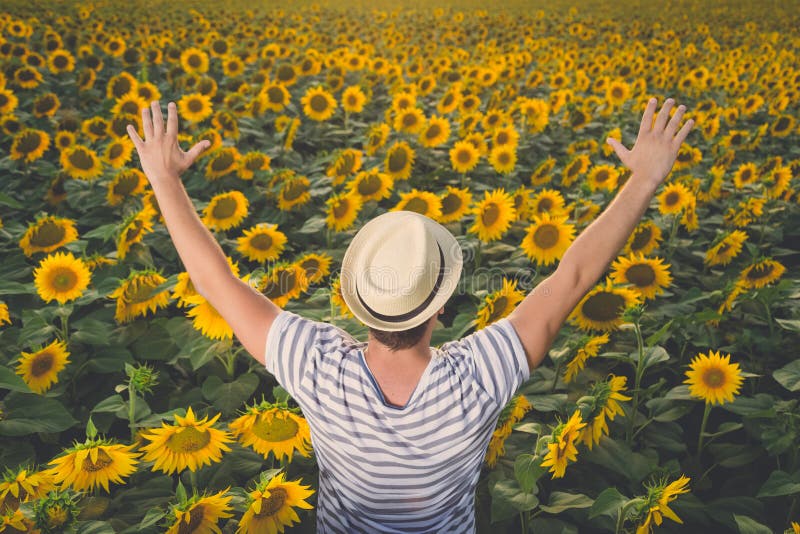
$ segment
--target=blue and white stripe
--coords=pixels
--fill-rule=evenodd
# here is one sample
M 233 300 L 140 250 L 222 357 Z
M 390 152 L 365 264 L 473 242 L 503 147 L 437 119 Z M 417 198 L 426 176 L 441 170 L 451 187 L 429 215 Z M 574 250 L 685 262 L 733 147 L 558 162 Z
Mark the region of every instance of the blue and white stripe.
M 530 371 L 520 340 L 508 319 L 502 319 L 462 339 L 432 349 L 433 357 L 405 407 L 390 405 L 385 400 L 362 354 L 367 343 L 357 341 L 339 327 L 307 319 L 285 309 L 275 318 L 266 342 L 266 368 L 300 405 L 310 426 L 312 442 L 320 472 L 317 502 L 317 532 L 322 533 L 475 533 L 474 495 L 486 450 L 500 413 L 522 383 L 529 378 Z

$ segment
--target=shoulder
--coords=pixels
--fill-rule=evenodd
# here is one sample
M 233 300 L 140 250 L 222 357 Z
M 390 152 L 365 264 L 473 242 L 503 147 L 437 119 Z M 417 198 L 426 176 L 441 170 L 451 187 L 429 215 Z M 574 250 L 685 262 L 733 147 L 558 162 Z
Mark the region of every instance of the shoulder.
M 275 319 L 268 335 L 268 346 L 273 341 L 278 342 L 287 338 L 296 339 L 298 343 L 307 346 L 311 344 L 323 346 L 340 345 L 348 345 L 356 343 L 355 339 L 347 332 L 341 328 L 329 323 L 308 318 L 288 310 L 282 310 Z

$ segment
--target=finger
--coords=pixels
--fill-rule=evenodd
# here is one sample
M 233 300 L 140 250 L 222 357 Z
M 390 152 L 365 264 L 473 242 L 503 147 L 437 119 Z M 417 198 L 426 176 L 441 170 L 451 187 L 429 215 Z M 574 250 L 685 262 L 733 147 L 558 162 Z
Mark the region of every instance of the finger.
M 609 138 L 605 141 L 612 147 L 619 158 L 625 164 L 630 151 L 619 141 L 613 138 Z
M 202 140 L 189 149 L 185 154 L 188 161 L 188 165 L 191 165 L 200 154 L 205 150 L 211 146 L 211 142 L 207 140 Z
M 137 150 L 138 152 L 143 142 L 135 128 L 132 124 L 128 124 L 126 129 L 128 134 Z
M 640 134 L 645 132 L 649 132 L 652 128 L 653 122 L 653 118 L 657 105 L 657 98 L 651 98 L 648 102 L 643 115 L 640 126 Z
M 658 114 L 653 128 L 656 132 L 660 132 L 664 130 L 666 124 L 669 117 L 670 111 L 674 105 L 675 101 L 671 98 L 668 98 L 665 102 Z
M 143 139 L 148 140 L 153 137 L 153 125 L 150 114 L 150 108 L 144 107 L 141 112 L 143 132 L 145 137 Z
M 159 138 L 163 137 L 164 133 L 164 122 L 162 112 L 159 101 L 153 101 L 151 104 L 152 113 L 153 117 L 153 123 L 154 137 Z
M 675 137 L 675 142 L 677 146 L 680 146 L 686 138 L 693 127 L 695 123 L 694 119 L 689 119 L 683 126 L 679 131 Z
M 173 138 L 177 140 L 178 128 L 178 116 L 176 106 L 174 102 L 168 102 L 168 116 L 167 121 L 166 134 L 168 138 Z
M 686 108 L 684 105 L 680 105 L 669 121 L 666 128 L 666 132 L 670 135 L 674 135 L 677 130 L 682 118 L 683 118 Z

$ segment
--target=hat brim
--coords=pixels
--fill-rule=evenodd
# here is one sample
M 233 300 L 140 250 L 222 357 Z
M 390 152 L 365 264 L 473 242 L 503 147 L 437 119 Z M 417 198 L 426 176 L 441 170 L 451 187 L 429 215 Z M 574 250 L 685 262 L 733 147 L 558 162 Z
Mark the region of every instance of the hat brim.
M 342 260 L 341 275 L 341 290 L 343 299 L 354 316 L 367 326 L 384 331 L 400 331 L 410 329 L 426 321 L 449 300 L 459 283 L 463 262 L 461 247 L 453 234 L 443 226 L 428 217 L 409 211 L 399 211 L 386 213 L 370 221 L 361 228 L 349 245 Z M 437 291 L 429 303 L 411 317 L 400 321 L 389 321 L 378 318 L 364 306 L 356 294 L 356 283 L 359 273 L 354 272 L 354 266 L 360 264 L 357 260 L 364 244 L 373 239 L 383 217 L 392 216 L 407 216 L 411 214 L 420 218 L 441 249 L 444 258 L 443 275 Z

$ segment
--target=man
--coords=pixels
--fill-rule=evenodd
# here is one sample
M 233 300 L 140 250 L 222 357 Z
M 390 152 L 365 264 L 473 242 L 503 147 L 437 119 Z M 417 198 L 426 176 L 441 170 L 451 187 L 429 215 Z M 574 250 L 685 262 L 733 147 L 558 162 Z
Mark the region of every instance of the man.
M 339 328 L 283 310 L 232 273 L 217 242 L 201 222 L 178 177 L 210 143 L 202 141 L 184 153 L 177 144 L 178 121 L 175 103 L 169 103 L 166 129 L 158 101 L 142 111 L 144 141 L 131 125 L 127 128 L 151 184 L 172 239 L 197 291 L 219 311 L 246 349 L 270 371 L 299 404 L 309 422 L 320 473 L 317 512 L 319 532 L 475 532 L 474 494 L 485 452 L 500 411 L 543 358 L 570 311 L 593 286 L 625 242 L 674 163 L 679 148 L 694 124 L 691 119 L 678 129 L 686 109 L 681 105 L 670 119 L 674 101 L 669 98 L 657 114 L 657 99 L 648 101 L 634 147 L 630 151 L 615 139 L 607 140 L 632 174 L 605 211 L 577 237 L 552 274 L 538 285 L 510 315 L 466 337 L 436 349 L 429 346 L 435 319 L 456 287 L 461 273 L 462 255 L 455 238 L 445 228 L 426 217 L 410 212 L 387 212 L 364 225 L 348 247 L 342 265 L 342 293 L 349 308 L 370 330 L 368 342 L 358 342 Z

